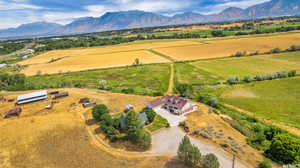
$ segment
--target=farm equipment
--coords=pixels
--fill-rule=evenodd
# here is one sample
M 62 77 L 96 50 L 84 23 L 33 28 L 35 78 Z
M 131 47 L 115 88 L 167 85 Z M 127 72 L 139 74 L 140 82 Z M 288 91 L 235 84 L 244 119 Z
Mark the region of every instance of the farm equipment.
M 22 109 L 20 108 L 15 108 L 17 109 L 13 109 L 9 111 L 3 115 L 3 118 L 18 117 L 22 111 Z
M 52 98 L 56 99 L 65 97 L 69 96 L 69 93 L 67 92 L 62 92 L 64 93 L 60 93 L 54 94 L 54 97 Z

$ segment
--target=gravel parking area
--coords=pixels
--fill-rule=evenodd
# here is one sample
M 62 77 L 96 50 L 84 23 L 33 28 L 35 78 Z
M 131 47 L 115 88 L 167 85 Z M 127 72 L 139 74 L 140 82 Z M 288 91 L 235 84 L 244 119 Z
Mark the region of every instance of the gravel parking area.
M 170 127 L 172 128 L 165 129 L 158 132 L 153 135 L 152 136 L 152 147 L 151 152 L 156 153 L 154 154 L 173 155 L 175 156 L 177 154 L 177 150 L 182 139 L 185 135 L 185 133 L 178 127 Z M 227 168 L 232 167 L 232 155 L 213 145 L 206 143 L 200 141 L 194 138 L 190 137 L 189 137 L 192 143 L 197 146 L 200 150 L 202 154 L 214 153 L 218 158 L 221 166 L 221 168 Z M 246 166 L 246 164 L 236 159 L 235 167 L 242 168 L 250 168 L 250 166 Z

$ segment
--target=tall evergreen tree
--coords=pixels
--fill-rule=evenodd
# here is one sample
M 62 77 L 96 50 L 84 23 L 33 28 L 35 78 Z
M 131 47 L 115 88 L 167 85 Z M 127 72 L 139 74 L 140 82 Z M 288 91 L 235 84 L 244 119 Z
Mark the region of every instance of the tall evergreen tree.
M 198 166 L 201 161 L 201 154 L 199 150 L 196 146 L 192 145 L 188 136 L 185 136 L 182 140 L 179 146 L 177 153 L 178 157 L 185 165 L 192 166 Z

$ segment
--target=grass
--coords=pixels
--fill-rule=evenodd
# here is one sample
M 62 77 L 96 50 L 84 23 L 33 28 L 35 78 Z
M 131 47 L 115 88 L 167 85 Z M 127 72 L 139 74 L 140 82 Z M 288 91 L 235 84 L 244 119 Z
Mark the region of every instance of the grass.
M 267 119 L 293 126 L 299 128 L 300 128 L 300 113 L 299 115 L 300 107 L 300 102 L 297 100 L 300 100 L 300 77 L 286 79 L 269 81 L 257 82 L 249 84 L 232 86 L 225 89 L 221 96 L 221 101 L 239 108 L 244 109 L 266 119 Z M 247 94 L 238 94 L 234 96 L 228 96 L 228 93 L 233 93 L 236 91 L 240 92 L 241 89 L 246 91 L 252 95 L 256 95 L 248 97 Z
M 183 84 L 200 85 L 216 83 L 219 79 L 220 81 L 220 77 L 217 76 L 198 68 L 190 64 L 186 63 L 176 63 L 175 66 L 175 76 L 177 80 L 177 82 Z
M 167 90 L 170 72 L 169 65 L 167 64 L 160 64 L 158 65 L 147 65 L 132 67 L 117 68 L 111 69 L 100 70 L 96 70 L 77 72 L 72 72 L 64 74 L 46 75 L 40 76 L 36 76 L 28 77 L 26 82 L 28 86 L 32 86 L 32 89 L 54 88 L 69 87 L 75 87 L 90 88 L 99 89 L 99 82 L 105 80 L 108 84 L 110 91 L 115 92 L 121 92 L 127 89 L 127 92 L 140 95 L 155 95 L 164 93 Z
M 150 132 L 153 132 L 158 130 L 162 128 L 164 128 L 168 126 L 168 121 L 164 118 L 159 115 L 156 115 L 154 121 L 150 125 L 146 127 Z
M 296 70 L 300 70 L 300 52 L 294 52 L 290 53 L 284 53 L 269 55 L 262 55 L 249 57 L 231 58 L 218 59 L 218 60 L 199 61 L 191 63 L 193 65 L 201 69 L 203 69 L 211 73 L 222 77 L 226 79 L 231 76 L 236 76 L 243 77 L 249 75 L 265 74 L 268 73 L 281 71 Z

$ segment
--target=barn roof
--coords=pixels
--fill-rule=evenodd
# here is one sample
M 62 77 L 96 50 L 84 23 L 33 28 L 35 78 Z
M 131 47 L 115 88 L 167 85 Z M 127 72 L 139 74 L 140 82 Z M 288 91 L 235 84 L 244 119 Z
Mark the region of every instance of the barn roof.
M 21 101 L 34 98 L 37 97 L 41 97 L 47 95 L 47 90 L 42 90 L 44 91 L 40 91 L 31 93 L 18 96 L 17 100 L 20 101 Z

